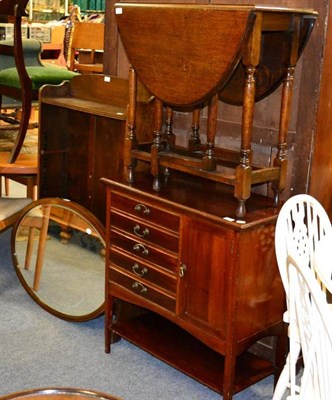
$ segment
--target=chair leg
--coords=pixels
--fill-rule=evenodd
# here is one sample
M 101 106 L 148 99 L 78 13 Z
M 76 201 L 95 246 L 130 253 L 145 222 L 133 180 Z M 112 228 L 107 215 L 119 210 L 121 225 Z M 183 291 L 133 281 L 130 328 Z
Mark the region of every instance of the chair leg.
M 36 190 L 36 185 L 35 178 L 33 177 L 28 177 L 27 179 L 26 177 L 27 194 L 27 198 L 32 198 L 30 199 L 36 200 L 37 199 Z
M 26 253 L 24 269 L 29 270 L 30 266 L 33 249 L 34 239 L 35 229 L 37 228 L 31 227 L 29 228 L 27 246 Z
M 19 129 L 17 136 L 17 138 L 13 148 L 12 149 L 9 161 L 9 163 L 14 163 L 16 160 L 21 150 L 27 131 L 31 114 L 31 109 L 32 105 L 31 104 L 32 101 L 31 96 L 31 92 L 30 95 L 26 93 L 22 101 L 22 114 Z
M 5 177 L 4 179 L 5 181 L 5 195 L 8 196 L 9 196 L 9 179 Z
M 43 209 L 42 225 L 41 226 L 39 241 L 37 256 L 35 271 L 33 286 L 33 291 L 38 291 L 39 289 L 41 275 L 44 258 L 45 248 L 47 237 L 51 207 L 52 206 L 44 206 Z

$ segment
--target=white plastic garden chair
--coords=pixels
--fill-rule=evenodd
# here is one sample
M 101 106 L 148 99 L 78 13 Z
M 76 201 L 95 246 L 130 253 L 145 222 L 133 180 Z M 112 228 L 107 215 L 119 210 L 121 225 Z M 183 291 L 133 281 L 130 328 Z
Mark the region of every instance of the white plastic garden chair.
M 304 367 L 298 386 L 295 382 L 291 382 L 290 389 L 290 394 L 286 399 L 293 400 L 297 399 L 306 400 L 325 400 L 332 399 L 332 388 L 331 384 L 332 370 L 332 310 L 327 301 L 326 295 L 321 289 L 320 283 L 316 278 L 315 272 L 293 258 L 290 255 L 287 260 L 289 280 L 289 313 L 291 321 L 295 321 L 297 325 L 297 329 L 290 329 L 289 335 L 291 352 L 293 344 L 297 349 L 299 340 L 302 352 Z
M 321 204 L 311 196 L 306 194 L 303 194 L 294 196 L 285 202 L 279 214 L 276 226 L 275 237 L 275 244 L 277 260 L 280 273 L 286 294 L 287 310 L 284 315 L 284 321 L 289 324 L 289 334 L 292 338 L 290 345 L 290 350 L 286 360 L 286 363 L 277 383 L 274 393 L 273 400 L 282 400 L 287 390 L 290 390 L 293 394 L 299 390 L 295 383 L 296 377 L 296 366 L 301 350 L 300 340 L 296 321 L 292 321 L 289 312 L 289 282 L 287 264 L 287 258 L 289 254 L 292 254 L 302 266 L 315 271 L 316 264 L 321 266 L 322 269 L 331 271 L 332 261 L 332 257 L 325 259 L 323 253 L 326 254 L 326 249 L 329 245 L 332 246 L 332 230 L 329 218 Z

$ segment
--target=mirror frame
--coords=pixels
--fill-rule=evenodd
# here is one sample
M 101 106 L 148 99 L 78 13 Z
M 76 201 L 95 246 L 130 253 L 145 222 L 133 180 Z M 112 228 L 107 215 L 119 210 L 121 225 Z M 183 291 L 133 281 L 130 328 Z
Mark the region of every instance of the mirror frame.
M 11 237 L 11 251 L 12 261 L 17 275 L 21 284 L 29 295 L 38 305 L 51 314 L 59 318 L 67 321 L 80 322 L 88 321 L 96 318 L 100 316 L 104 313 L 105 305 L 105 296 L 103 291 L 103 302 L 97 309 L 89 313 L 82 315 L 69 315 L 55 309 L 41 300 L 30 287 L 24 278 L 18 265 L 16 254 L 16 234 L 20 224 L 25 215 L 34 208 L 43 205 L 53 205 L 59 207 L 64 207 L 81 216 L 92 226 L 99 235 L 106 249 L 105 238 L 105 228 L 98 218 L 87 209 L 78 203 L 66 199 L 56 198 L 43 198 L 32 202 L 23 209 L 19 217 L 13 227 Z

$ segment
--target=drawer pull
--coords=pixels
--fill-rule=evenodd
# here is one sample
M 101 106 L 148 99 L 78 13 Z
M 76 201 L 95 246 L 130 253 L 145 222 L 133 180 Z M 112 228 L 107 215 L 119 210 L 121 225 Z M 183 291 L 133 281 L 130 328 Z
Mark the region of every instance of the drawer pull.
M 141 277 L 142 276 L 146 275 L 148 273 L 148 269 L 146 267 L 142 268 L 140 268 L 140 266 L 136 263 L 132 266 L 132 270 L 134 273 L 135 274 Z
M 146 206 L 143 204 L 140 203 L 136 205 L 134 209 L 139 213 L 142 212 L 145 214 L 150 214 L 150 209 Z
M 135 282 L 132 284 L 132 288 L 135 289 L 139 290 L 140 293 L 143 294 L 147 292 L 148 290 L 144 285 L 139 282 Z
M 148 255 L 149 253 L 149 251 L 144 245 L 140 243 L 137 243 L 133 246 L 133 250 L 138 252 L 139 251 L 141 250 L 141 253 L 144 255 Z
M 139 238 L 144 238 L 148 236 L 149 234 L 149 230 L 150 229 L 146 228 L 141 232 L 143 233 L 140 233 L 141 228 L 140 225 L 136 224 L 134 228 L 133 229 L 134 232 L 136 236 L 141 237 Z

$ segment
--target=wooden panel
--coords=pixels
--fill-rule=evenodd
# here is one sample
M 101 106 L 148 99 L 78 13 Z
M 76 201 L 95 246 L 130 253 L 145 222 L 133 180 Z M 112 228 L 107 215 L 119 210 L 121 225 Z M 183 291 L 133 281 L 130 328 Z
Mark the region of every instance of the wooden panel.
M 184 224 L 182 261 L 187 267 L 185 273 L 185 290 L 182 308 L 182 318 L 188 319 L 195 325 L 204 329 L 213 330 L 213 332 L 225 340 L 225 336 L 227 331 L 227 313 L 224 306 L 227 304 L 227 294 L 226 287 L 233 267 L 232 262 L 232 246 L 226 231 L 217 226 L 204 223 L 198 220 L 186 220 Z
M 332 144 L 332 74 L 332 28 L 331 23 L 328 26 L 326 38 L 326 45 L 323 56 L 324 63 L 321 84 L 321 92 L 317 117 L 317 126 L 315 138 L 315 147 L 312 168 L 312 173 L 310 179 L 310 188 L 309 193 L 320 200 L 332 220 L 332 150 L 331 152 Z M 330 7 L 329 16 L 329 22 L 332 18 L 332 7 Z

